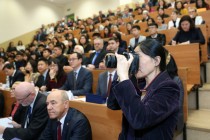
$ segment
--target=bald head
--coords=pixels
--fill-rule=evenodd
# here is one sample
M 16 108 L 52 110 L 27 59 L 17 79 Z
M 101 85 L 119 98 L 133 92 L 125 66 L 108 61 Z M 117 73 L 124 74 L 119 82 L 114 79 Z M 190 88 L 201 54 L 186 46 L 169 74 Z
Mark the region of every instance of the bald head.
M 16 98 L 17 101 L 24 106 L 27 106 L 31 104 L 34 100 L 36 95 L 36 91 L 34 85 L 30 84 L 32 83 L 26 82 L 22 82 L 20 83 L 16 86 L 14 90 L 14 94 Z
M 18 84 L 15 88 L 15 95 L 17 96 L 21 96 L 28 95 L 30 93 L 36 93 L 35 88 L 31 83 L 27 82 L 22 82 Z
M 69 99 L 68 95 L 67 95 L 66 91 L 62 90 L 56 90 L 54 91 L 53 91 L 49 94 L 47 98 L 52 98 L 57 99 L 55 98 L 60 99 L 58 100 L 65 102 L 63 101 L 68 101 Z
M 66 95 L 66 91 L 60 90 L 56 90 L 54 91 L 53 91 L 48 95 L 46 103 L 47 104 L 47 108 L 49 116 L 52 119 L 56 119 L 60 120 L 67 112 L 69 108 L 69 99 L 67 93 Z

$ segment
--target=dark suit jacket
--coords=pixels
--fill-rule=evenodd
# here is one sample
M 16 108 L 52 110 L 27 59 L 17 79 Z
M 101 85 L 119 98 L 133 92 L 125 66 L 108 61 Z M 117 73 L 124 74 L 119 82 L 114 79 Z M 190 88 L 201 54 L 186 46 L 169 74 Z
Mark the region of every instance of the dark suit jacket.
M 96 69 L 97 68 L 99 67 L 99 63 L 103 60 L 106 54 L 106 52 L 105 51 L 101 51 L 96 58 L 94 64 Z M 96 53 L 95 51 L 94 53 L 93 53 L 90 55 L 88 64 L 92 64 L 92 61 Z
M 44 129 L 47 123 L 48 119 L 47 109 L 46 104 L 46 96 L 40 93 L 38 93 L 36 98 L 34 104 L 29 125 L 27 128 L 24 128 L 24 127 L 26 120 L 27 116 L 27 112 L 25 113 L 25 117 L 23 123 L 21 124 L 21 128 L 6 128 L 3 134 L 3 139 L 6 140 L 10 140 L 15 137 L 20 139 L 23 140 L 37 140 Z
M 146 94 L 142 100 L 140 96 L 130 80 L 126 80 L 116 85 L 115 86 L 108 99 L 107 106 L 111 109 L 122 109 L 123 113 L 122 131 L 119 137 L 119 140 L 126 140 L 129 136 L 136 140 L 172 140 L 177 120 L 179 109 L 179 97 L 180 91 L 178 85 L 171 79 L 166 71 L 164 71 L 158 75 L 146 89 Z
M 49 69 L 48 71 L 45 79 L 43 82 L 42 75 L 40 74 L 36 83 L 35 82 L 35 86 L 39 87 L 40 88 L 42 86 L 48 85 L 47 84 L 50 78 L 49 73 Z
M 63 55 L 58 56 L 57 58 L 60 62 L 60 64 L 64 66 L 65 64 L 65 66 L 69 65 L 67 57 L 62 54 Z
M 2 93 L 0 91 L 0 118 L 3 117 L 4 109 L 4 97 Z
M 99 75 L 98 81 L 96 94 L 99 95 L 103 96 L 104 97 L 108 96 L 107 95 L 107 88 L 108 84 L 107 84 L 109 79 L 108 78 L 108 71 L 101 73 Z M 118 76 L 117 77 L 117 73 L 115 73 L 113 81 L 116 80 L 117 80 Z
M 117 53 L 120 54 L 124 54 L 122 53 L 127 51 L 123 48 L 120 48 L 119 46 Z
M 21 71 L 17 70 L 16 71 L 13 77 L 11 76 L 9 76 L 9 80 L 10 86 L 11 88 L 13 84 L 17 81 L 24 81 L 24 75 Z
M 73 108 L 69 108 L 68 112 L 65 119 L 62 134 L 62 140 L 92 140 L 92 136 L 91 127 L 89 122 L 85 115 L 83 114 L 79 111 Z M 57 140 L 57 119 L 53 119 L 52 121 L 51 118 L 48 122 L 48 123 L 39 140 Z
M 71 91 L 75 96 L 86 95 L 88 93 L 92 93 L 92 88 L 93 78 L 92 73 L 88 70 L 82 67 L 81 68 L 77 77 L 76 84 L 76 90 L 73 90 L 74 80 L 73 82 L 74 77 L 74 73 L 73 71 L 69 73 L 68 73 L 66 82 L 65 83 L 60 89 L 63 90 L 71 90 Z
M 165 34 L 160 34 L 158 33 L 156 38 L 152 38 L 151 36 L 147 36 L 146 39 L 153 39 L 157 41 L 163 46 L 165 45 L 166 41 L 166 39 Z

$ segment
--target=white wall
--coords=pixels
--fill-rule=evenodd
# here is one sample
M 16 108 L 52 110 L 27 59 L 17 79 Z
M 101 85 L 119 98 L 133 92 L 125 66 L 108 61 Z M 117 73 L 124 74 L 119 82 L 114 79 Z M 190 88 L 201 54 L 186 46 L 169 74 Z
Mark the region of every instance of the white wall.
M 110 9 L 115 10 L 118 6 L 128 4 L 134 2 L 132 3 L 138 2 L 143 3 L 144 0 L 76 0 L 70 3 L 65 6 L 64 11 L 65 15 L 69 15 L 73 13 L 75 14 L 75 18 L 77 16 L 82 19 L 83 18 L 92 17 L 94 13 L 95 14 L 98 14 L 98 11 L 101 10 L 105 13 L 106 13 L 108 9 Z M 70 9 L 70 11 L 66 10 L 69 9 Z
M 64 14 L 63 7 L 56 6 L 49 3 L 37 1 L 38 0 L 0 0 L 0 20 L 1 18 L 0 27 L 0 32 L 1 30 L 0 37 L 0 43 L 1 43 L 14 38 L 23 34 L 34 30 L 40 27 L 42 23 L 43 24 L 46 24 L 54 22 L 62 18 Z
M 119 0 L 77 0 L 75 1 L 70 3 L 66 5 L 64 9 L 65 9 L 65 15 L 68 15 L 72 13 L 75 13 L 75 16 L 79 16 L 79 18 L 83 18 L 92 17 L 93 14 L 98 14 L 98 12 L 99 10 L 106 11 L 109 9 L 113 9 L 112 10 L 116 9 L 116 7 L 120 5 L 120 4 Z M 67 11 L 67 9 L 72 9 L 69 11 Z M 123 0 L 125 1 L 127 0 Z

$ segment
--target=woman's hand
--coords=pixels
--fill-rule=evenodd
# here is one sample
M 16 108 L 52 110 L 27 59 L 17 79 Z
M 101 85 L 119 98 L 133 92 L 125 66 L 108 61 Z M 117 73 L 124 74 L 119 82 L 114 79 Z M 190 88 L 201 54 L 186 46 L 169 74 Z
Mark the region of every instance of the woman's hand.
M 56 73 L 55 69 L 50 69 L 49 75 L 50 77 L 50 79 L 54 79 L 56 75 Z
M 176 45 L 176 41 L 172 40 L 172 45 Z
M 129 78 L 129 69 L 131 64 L 133 60 L 133 56 L 129 53 L 130 57 L 128 61 L 127 58 L 125 56 L 117 54 L 116 52 L 115 55 L 117 59 L 117 73 L 120 79 L 120 81 L 128 80 Z

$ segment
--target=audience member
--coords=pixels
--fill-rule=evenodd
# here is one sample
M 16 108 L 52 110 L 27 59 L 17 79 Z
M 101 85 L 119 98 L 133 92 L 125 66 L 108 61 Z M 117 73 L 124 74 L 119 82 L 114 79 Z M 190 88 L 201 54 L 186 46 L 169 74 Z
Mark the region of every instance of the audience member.
M 189 7 L 188 10 L 189 15 L 192 19 L 194 21 L 195 25 L 200 25 L 205 23 L 205 22 L 201 16 L 198 16 L 197 9 L 194 7 Z
M 0 126 L 0 134 L 3 134 L 3 139 L 8 140 L 10 140 L 14 138 L 25 140 L 31 139 L 32 140 L 37 140 L 44 129 L 47 123 L 48 118 L 46 104 L 46 96 L 36 91 L 34 86 L 30 83 L 26 82 L 22 82 L 16 86 L 14 92 L 16 100 L 23 106 L 27 106 L 27 110 L 25 114 L 24 120 L 20 127 L 18 128 L 6 128 L 2 126 Z
M 93 80 L 92 73 L 88 70 L 82 67 L 82 54 L 75 52 L 71 54 L 70 53 L 69 59 L 70 65 L 73 69 L 73 71 L 69 72 L 67 75 L 67 79 L 64 85 L 60 88 L 59 89 L 68 91 L 68 96 L 71 97 L 72 93 L 75 96 L 85 95 L 89 93 L 92 93 L 92 84 Z
M 17 81 L 24 81 L 24 74 L 19 70 L 15 69 L 13 65 L 9 63 L 7 64 L 5 64 L 3 68 L 3 70 L 5 73 L 9 78 L 9 87 L 12 87 L 13 83 L 15 83 Z
M 79 41 L 79 45 L 82 45 L 84 49 L 84 52 L 87 53 L 91 50 L 92 50 L 92 47 L 87 38 L 85 35 L 81 35 Z
M 127 42 L 123 40 L 122 41 L 122 37 L 121 34 L 117 32 L 113 32 L 112 37 L 114 37 L 118 39 L 119 41 L 119 47 L 123 49 L 127 49 Z
M 162 34 L 158 33 L 158 25 L 155 23 L 150 24 L 148 25 L 149 29 L 149 31 L 150 35 L 145 38 L 148 39 L 153 39 L 160 43 L 163 47 L 164 46 L 166 42 L 166 39 L 165 34 Z
M 171 19 L 168 23 L 168 29 L 174 29 L 179 27 L 180 18 L 178 16 L 178 11 L 174 10 L 173 12 L 172 10 Z
M 23 50 L 25 50 L 25 46 L 21 40 L 19 40 L 17 46 L 16 47 L 18 51 Z
M 37 67 L 38 71 L 40 74 L 36 83 L 35 82 L 35 86 L 39 87 L 40 91 L 44 91 L 42 90 L 46 88 L 46 84 L 48 83 L 49 75 L 49 64 L 48 60 L 44 58 L 40 58 L 38 61 L 38 63 Z
M 191 20 L 190 16 L 186 15 L 182 17 L 179 24 L 179 30 L 175 36 L 172 40 L 171 44 L 174 45 L 179 44 L 183 44 L 198 43 L 203 44 L 205 43 L 205 39 L 200 28 L 196 28 L 194 23 L 192 19 Z
M 165 24 L 164 19 L 160 16 L 158 14 L 156 21 L 156 22 L 158 26 L 158 31 L 162 30 L 166 30 L 167 28 L 167 24 Z
M 92 69 L 98 68 L 99 66 L 99 64 L 103 59 L 106 54 L 106 52 L 107 51 L 103 50 L 103 44 L 104 46 L 103 39 L 99 38 L 95 38 L 97 39 L 94 39 L 94 46 L 95 52 L 90 54 L 89 60 L 88 63 L 87 68 Z
M 114 52 L 112 53 L 124 54 L 122 53 L 127 51 L 126 50 L 122 48 L 119 47 L 120 43 L 119 45 L 119 39 L 115 37 L 110 37 L 112 38 L 109 38 L 107 49 L 107 51 Z
M 66 80 L 66 76 L 67 78 L 66 74 L 63 69 L 63 66 L 58 59 L 54 58 L 55 59 L 51 59 L 49 63 L 49 77 L 48 81 L 46 85 L 46 89 L 43 90 L 46 91 L 51 91 L 53 89 L 57 89 L 61 87 L 65 82 Z
M 67 57 L 63 55 L 63 48 L 58 44 L 56 45 L 55 45 L 53 50 L 55 58 L 59 60 L 61 65 L 63 66 L 66 65 L 64 66 L 68 65 L 68 61 Z
M 25 81 L 33 83 L 36 83 L 40 74 L 37 72 L 37 62 L 33 60 L 29 60 L 26 65 L 25 67 L 21 67 L 20 69 L 23 74 L 25 75 L 24 80 Z
M 116 68 L 107 68 L 106 66 L 106 71 L 99 74 L 97 87 L 96 94 L 106 98 L 107 97 L 109 96 L 111 85 L 108 84 L 111 82 L 117 80 L 118 77 L 116 72 Z M 108 54 L 105 56 L 111 55 L 115 55 L 112 53 L 107 53 Z M 106 64 L 106 56 L 104 59 L 104 63 Z
M 135 25 L 133 26 L 132 27 L 132 33 L 134 37 L 130 39 L 129 44 L 129 48 L 130 50 L 134 50 L 139 43 L 146 39 L 146 37 L 141 35 L 140 34 L 140 29 L 141 31 L 140 26 L 136 25 Z
M 73 108 L 69 108 L 69 101 L 68 96 L 65 91 L 60 90 L 56 90 L 56 91 L 51 92 L 48 96 L 46 101 L 48 114 L 50 119 L 49 119 L 48 123 L 39 140 L 70 140 L 74 139 L 83 140 L 92 140 L 92 136 L 91 127 L 89 122 L 85 115 L 79 111 Z

